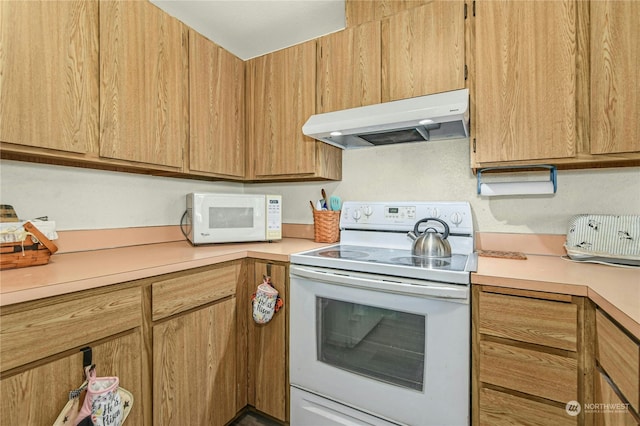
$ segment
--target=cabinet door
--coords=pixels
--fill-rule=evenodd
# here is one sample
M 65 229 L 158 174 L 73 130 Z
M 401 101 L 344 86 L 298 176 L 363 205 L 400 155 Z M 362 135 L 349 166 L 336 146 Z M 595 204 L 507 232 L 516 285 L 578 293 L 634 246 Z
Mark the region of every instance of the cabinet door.
M 576 0 L 547 1 L 506 1 L 480 0 L 476 2 L 475 31 L 476 86 L 475 91 L 476 115 L 475 123 L 476 135 L 475 159 L 476 163 L 524 160 L 537 160 L 572 157 L 576 154 Z
M 640 2 L 634 0 L 616 1 L 590 1 L 591 37 L 591 154 L 640 152 L 640 122 L 637 118 L 640 114 L 640 94 L 637 88 L 640 65 L 640 54 L 638 48 L 640 37 Z
M 633 417 L 629 409 L 629 405 L 621 400 L 614 390 L 607 376 L 600 371 L 596 371 L 595 396 L 594 401 L 606 408 L 598 410 L 595 414 L 595 424 L 599 426 L 637 426 L 638 422 Z
M 327 112 L 379 103 L 381 98 L 380 88 L 381 80 L 380 45 L 380 22 L 372 22 L 322 37 L 318 41 L 318 52 L 317 71 L 318 87 L 317 106 L 318 112 Z
M 0 141 L 10 143 L 77 153 L 97 152 L 98 140 L 98 3 L 94 1 L 1 1 L 0 9 Z
M 236 414 L 236 324 L 235 320 L 236 298 L 229 298 L 206 307 L 158 324 L 153 327 L 153 425 L 181 425 L 222 426 L 229 422 Z
M 100 156 L 110 158 L 177 168 L 182 167 L 182 151 L 186 142 L 187 104 L 187 85 L 188 77 L 184 26 L 147 1 L 114 1 L 100 1 Z
M 289 384 L 288 375 L 288 336 L 287 332 L 288 316 L 288 281 L 286 267 L 282 265 L 275 265 L 255 261 L 253 279 L 249 281 L 249 293 L 253 294 L 265 275 L 270 275 L 274 286 L 278 291 L 285 304 L 273 317 L 270 322 L 263 324 L 257 324 L 251 319 L 248 326 L 248 363 L 249 389 L 248 396 L 249 404 L 257 409 L 282 421 L 287 421 L 289 412 L 288 407 Z
M 283 175 L 314 175 L 316 160 L 316 143 L 314 139 L 304 136 L 301 129 L 309 116 L 315 113 L 315 99 L 316 69 L 315 65 L 316 41 L 310 41 L 250 60 L 247 64 L 248 76 L 247 86 L 249 109 L 248 120 L 249 138 L 252 154 L 251 172 L 256 178 Z
M 189 84 L 190 116 L 189 171 L 210 174 L 214 176 L 244 178 L 245 147 L 244 134 L 244 65 L 243 61 L 191 29 L 189 35 Z
M 83 383 L 83 355 L 79 351 L 71 355 L 49 361 L 13 375 L 3 374 L 0 386 L 0 424 L 7 425 L 52 425 L 67 402 L 69 392 Z M 92 346 L 93 361 L 96 365 L 96 372 L 99 377 L 117 376 L 122 387 L 133 394 L 134 404 L 125 423 L 133 425 L 143 425 L 142 364 L 141 359 L 143 348 L 140 327 L 128 333 Z
M 453 1 L 434 1 L 429 4 L 393 15 L 382 22 L 382 101 L 389 101 L 464 88 L 465 83 L 464 70 L 464 39 L 464 3 L 459 0 Z

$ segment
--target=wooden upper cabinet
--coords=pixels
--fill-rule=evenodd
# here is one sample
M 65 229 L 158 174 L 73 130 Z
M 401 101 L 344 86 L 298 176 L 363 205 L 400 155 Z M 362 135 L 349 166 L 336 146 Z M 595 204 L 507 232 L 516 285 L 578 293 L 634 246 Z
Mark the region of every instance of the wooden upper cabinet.
M 98 152 L 98 3 L 94 1 L 0 1 L 0 142 L 78 153 Z
M 476 4 L 475 21 L 475 113 L 475 163 L 565 158 L 576 156 L 576 42 L 576 0 L 546 1 L 507 1 L 477 0 Z
M 381 98 L 380 22 L 371 22 L 318 38 L 317 83 L 318 81 L 317 109 L 319 113 L 345 109 L 379 103 Z
M 640 152 L 640 120 L 637 119 L 640 114 L 640 94 L 637 88 L 640 65 L 640 55 L 638 45 L 640 38 L 640 3 L 636 0 L 624 1 L 590 1 L 591 35 L 590 39 L 591 53 L 591 154 L 598 154 L 633 152 Z
M 179 169 L 183 163 L 182 152 L 186 143 L 187 129 L 187 85 L 188 81 L 187 64 L 187 32 L 182 24 L 147 1 L 110 1 L 100 1 L 100 156 Z
M 247 116 L 247 127 L 250 158 L 248 163 L 247 178 L 258 180 L 341 178 L 341 150 L 303 135 L 302 126 L 311 115 L 315 113 L 316 93 L 316 41 L 313 40 L 249 60 L 246 64 Z
M 245 167 L 244 113 L 244 62 L 227 51 L 191 29 L 189 35 L 189 91 L 190 109 L 189 124 L 190 128 L 189 159 L 189 172 L 232 178 L 243 178 Z
M 382 102 L 465 88 L 464 3 L 459 0 L 453 1 L 434 1 L 426 5 L 396 14 L 382 21 Z

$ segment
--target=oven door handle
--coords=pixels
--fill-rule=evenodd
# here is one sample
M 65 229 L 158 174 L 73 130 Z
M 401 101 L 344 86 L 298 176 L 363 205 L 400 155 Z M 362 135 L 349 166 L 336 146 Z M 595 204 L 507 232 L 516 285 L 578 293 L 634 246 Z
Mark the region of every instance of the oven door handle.
M 332 271 L 326 270 L 311 269 L 295 265 L 290 266 L 290 273 L 292 277 L 296 276 L 335 285 L 339 285 L 393 293 L 417 296 L 434 299 L 455 299 L 459 301 L 467 301 L 469 294 L 469 286 L 463 285 L 439 283 L 430 281 L 420 281 L 420 282 L 409 280 L 399 281 L 403 278 L 389 279 L 381 279 L 356 275 L 338 274 Z

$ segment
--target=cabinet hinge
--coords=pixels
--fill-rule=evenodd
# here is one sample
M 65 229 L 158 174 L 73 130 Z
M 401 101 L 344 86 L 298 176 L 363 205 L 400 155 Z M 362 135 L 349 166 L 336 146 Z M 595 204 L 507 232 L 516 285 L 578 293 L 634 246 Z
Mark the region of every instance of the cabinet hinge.
M 464 80 L 466 81 L 468 78 L 468 67 L 465 63 L 464 70 Z
M 476 1 L 474 0 L 472 6 L 472 13 L 475 18 L 476 15 Z
M 473 141 L 473 153 L 476 153 L 476 138 L 474 138 Z
M 464 4 L 464 19 L 467 19 L 467 12 L 468 6 L 466 2 Z

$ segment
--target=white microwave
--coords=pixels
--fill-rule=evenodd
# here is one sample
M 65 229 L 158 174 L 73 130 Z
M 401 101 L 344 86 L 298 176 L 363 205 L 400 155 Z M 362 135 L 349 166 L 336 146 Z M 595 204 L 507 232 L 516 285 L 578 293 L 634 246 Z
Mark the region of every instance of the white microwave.
M 189 193 L 186 198 L 186 213 L 188 225 L 187 230 L 183 231 L 192 244 L 197 245 L 201 244 L 258 241 L 269 241 L 282 239 L 282 197 L 277 195 L 200 193 Z

